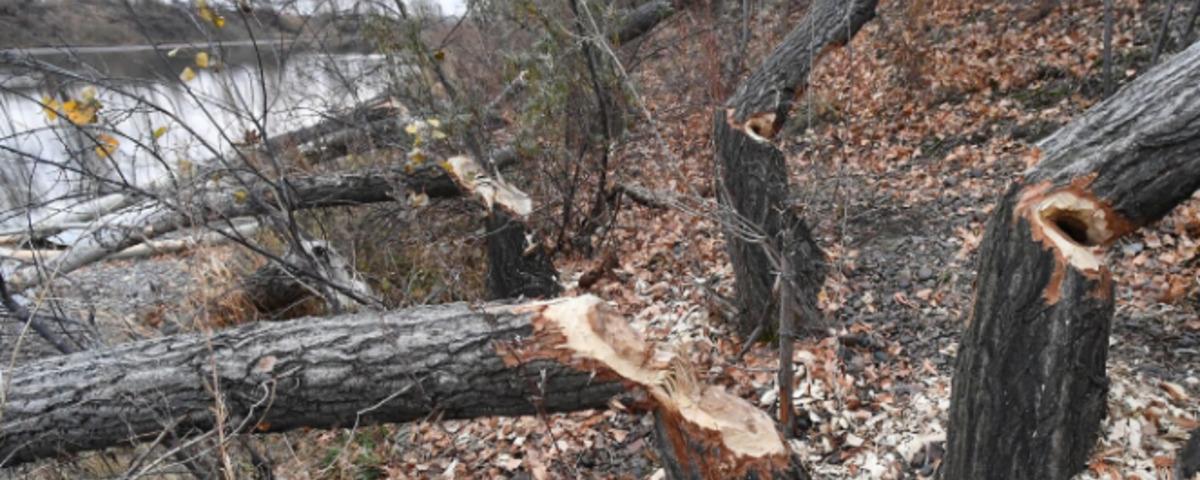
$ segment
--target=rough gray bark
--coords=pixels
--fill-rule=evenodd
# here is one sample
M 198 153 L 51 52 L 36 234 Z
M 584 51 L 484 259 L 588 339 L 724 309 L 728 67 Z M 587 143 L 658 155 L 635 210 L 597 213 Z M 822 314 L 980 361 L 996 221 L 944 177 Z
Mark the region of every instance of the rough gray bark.
M 295 318 L 303 315 L 305 310 L 301 308 L 308 300 L 323 297 L 320 286 L 307 283 L 305 274 L 297 270 L 297 266 L 315 267 L 321 277 L 350 288 L 358 297 L 374 299 L 375 295 L 367 284 L 363 282 L 347 258 L 326 241 L 318 240 L 305 240 L 299 244 L 307 252 L 301 253 L 293 249 L 284 258 L 284 262 L 270 262 L 242 280 L 240 294 L 266 319 L 278 319 Z M 353 310 L 358 304 L 348 297 L 342 296 L 335 300 L 340 307 Z
M 794 271 L 789 276 L 800 290 L 794 298 L 803 311 L 815 311 L 816 296 L 825 275 L 823 255 L 805 223 L 790 207 L 787 167 L 783 153 L 771 141 L 787 117 L 794 98 L 804 90 L 812 66 L 826 49 L 846 43 L 874 14 L 875 0 L 840 1 L 836 0 L 817 0 L 796 27 L 759 67 L 740 86 L 724 107 L 714 110 L 713 131 L 717 161 L 724 191 L 721 200 L 733 208 L 739 218 L 726 221 L 727 246 L 735 272 L 735 290 L 740 319 L 737 330 L 747 336 L 761 325 L 766 325 L 778 307 L 773 289 L 778 262 L 772 262 L 766 251 L 767 245 L 781 245 Z
M 321 174 L 292 177 L 280 183 L 249 179 L 216 187 L 205 186 L 199 189 L 187 189 L 176 195 L 146 202 L 101 220 L 65 253 L 37 267 L 27 267 L 16 272 L 9 282 L 18 290 L 38 285 L 43 279 L 40 271 L 56 274 L 65 274 L 138 244 L 184 227 L 203 225 L 213 221 L 265 214 L 281 208 L 293 210 L 367 204 L 396 200 L 408 192 L 422 192 L 433 198 L 459 197 L 462 192 L 440 166 L 431 165 L 408 172 L 404 168 L 372 169 L 332 174 Z M 508 163 L 515 160 L 515 156 L 506 154 L 494 161 Z M 278 195 L 283 190 L 287 196 Z
M 5 373 L 10 382 L 0 430 L 0 465 L 15 465 L 39 458 L 118 445 L 150 438 L 172 423 L 180 434 L 214 428 L 213 407 L 219 397 L 230 414 L 228 429 L 244 423 L 243 431 L 285 431 L 300 427 L 327 428 L 418 420 L 437 412 L 443 419 L 603 408 L 610 397 L 623 389 L 617 382 L 591 378 L 591 373 L 542 359 L 516 367 L 508 367 L 498 351 L 506 343 L 533 335 L 532 314 L 502 308 L 485 311 L 462 303 L 392 312 L 255 324 L 206 337 L 196 334 L 164 338 L 34 362 Z
M 807 478 L 804 469 L 784 443 L 769 417 L 746 401 L 700 381 L 684 357 L 648 344 L 598 298 L 588 296 L 536 304 L 475 307 L 459 304 L 377 313 L 254 324 L 210 335 L 180 335 L 43 360 L 6 372 L 8 387 L 4 415 L 0 419 L 0 466 L 11 466 L 44 458 L 150 440 L 167 428 L 180 437 L 222 427 L 226 434 L 285 431 L 302 427 L 331 428 L 428 419 L 434 415 L 446 419 L 507 415 L 528 415 L 606 407 L 614 394 L 625 392 L 627 407 L 655 414 L 659 455 L 665 468 L 680 478 Z M 214 415 L 225 411 L 223 423 Z
M 1176 456 L 1177 457 L 1176 464 L 1175 478 L 1180 479 L 1193 479 L 1198 474 L 1200 474 L 1200 428 L 1191 432 L 1185 445 Z
M 1194 46 L 1152 69 L 1039 144 L 1042 160 L 1005 194 L 990 221 L 981 249 L 973 311 L 959 349 L 952 396 L 946 458 L 942 479 L 1068 479 L 1083 468 L 1098 436 L 1108 387 L 1105 366 L 1113 307 L 1113 278 L 1104 263 L 1104 248 L 1125 234 L 1159 219 L 1200 187 L 1200 47 Z
M 493 299 L 516 298 L 549 298 L 557 296 L 563 291 L 558 281 L 557 272 L 544 246 L 536 240 L 531 243 L 532 234 L 527 224 L 519 218 L 501 209 L 493 209 L 486 220 L 487 236 L 488 264 L 487 283 L 489 294 Z
M 651 0 L 640 5 L 624 16 L 619 27 L 614 34 L 614 44 L 621 45 L 628 43 L 640 37 L 650 31 L 660 23 L 675 14 L 678 8 L 686 5 L 691 0 Z

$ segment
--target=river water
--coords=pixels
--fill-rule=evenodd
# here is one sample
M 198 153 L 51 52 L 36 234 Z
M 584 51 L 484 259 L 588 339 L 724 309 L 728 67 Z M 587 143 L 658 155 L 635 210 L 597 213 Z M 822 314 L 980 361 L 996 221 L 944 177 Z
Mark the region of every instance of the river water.
M 59 51 L 40 50 L 27 52 L 35 58 L 80 74 L 85 80 L 64 79 L 0 66 L 0 212 L 0 226 L 22 205 L 41 204 L 51 199 L 94 190 L 98 184 L 86 181 L 76 170 L 82 168 L 141 186 L 161 183 L 165 176 L 201 166 L 206 159 L 232 154 L 232 149 L 264 125 L 268 136 L 311 125 L 330 112 L 346 108 L 380 93 L 387 79 L 382 55 L 334 54 L 290 50 L 286 44 L 259 45 L 227 44 L 219 46 L 113 47 Z M 96 123 L 88 127 L 91 137 L 105 132 L 118 141 L 115 150 L 105 158 L 96 152 L 96 144 L 64 119 L 49 120 L 41 104 L 43 97 L 80 99 L 92 90 L 101 106 Z M 199 68 L 195 56 L 202 51 L 209 56 L 209 68 Z M 180 73 L 190 67 L 196 77 L 184 82 Z

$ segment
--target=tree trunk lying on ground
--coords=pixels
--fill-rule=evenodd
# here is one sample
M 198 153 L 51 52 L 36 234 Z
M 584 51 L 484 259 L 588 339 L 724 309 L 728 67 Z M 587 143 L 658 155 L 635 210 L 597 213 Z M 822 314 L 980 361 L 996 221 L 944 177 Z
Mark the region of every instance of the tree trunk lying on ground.
M 40 266 L 40 270 L 60 275 L 65 274 L 143 242 L 182 228 L 218 221 L 264 214 L 284 206 L 292 210 L 368 204 L 394 200 L 409 192 L 425 193 L 432 198 L 459 197 L 463 192 L 441 166 L 430 165 L 410 172 L 403 168 L 373 169 L 342 173 L 309 175 L 289 178 L 282 185 L 254 180 L 181 193 L 176 197 L 164 199 L 172 202 L 167 205 L 152 201 L 141 204 L 90 229 L 66 252 Z M 40 284 L 43 280 L 38 268 L 28 267 L 15 272 L 10 281 L 16 291 Z M 282 200 L 278 194 L 280 188 L 284 189 L 291 204 L 281 205 Z
M 255 324 L 217 333 L 174 336 L 38 361 L 6 372 L 7 402 L 0 424 L 0 465 L 11 466 L 50 457 L 150 440 L 169 427 L 182 436 L 223 427 L 228 434 L 362 426 L 376 423 L 417 421 L 432 418 L 457 419 L 504 415 L 527 415 L 605 408 L 618 392 L 631 408 L 655 413 L 660 461 L 677 478 L 808 478 L 767 414 L 719 387 L 702 384 L 683 357 L 646 344 L 619 315 L 595 297 L 590 296 L 513 306 L 456 304 L 395 311 Z M 227 413 L 219 426 L 214 411 Z
M 815 305 L 816 297 L 824 278 L 823 255 L 805 223 L 787 203 L 789 189 L 787 167 L 783 153 L 771 142 L 786 120 L 794 99 L 804 91 L 812 65 L 830 48 L 848 42 L 867 21 L 874 17 L 875 0 L 817 0 L 811 5 L 807 14 L 758 69 L 750 75 L 723 107 L 714 110 L 713 131 L 717 161 L 724 190 L 721 200 L 732 207 L 744 223 L 733 218 L 726 222 L 726 241 L 736 277 L 735 290 L 740 316 L 738 330 L 746 336 L 772 318 L 778 307 L 773 290 L 777 262 L 770 261 L 766 248 L 772 245 L 782 245 L 794 272 L 785 272 L 801 290 L 794 298 L 802 305 Z
M 614 43 L 618 45 L 624 45 L 644 35 L 660 23 L 673 15 L 679 7 L 686 6 L 692 0 L 651 0 L 640 5 L 629 12 L 623 17 L 621 23 L 614 33 Z
M 1160 219 L 1200 187 L 1200 48 L 1198 44 L 1151 70 L 1039 144 L 1041 160 L 1007 191 L 991 218 L 982 244 L 973 311 L 960 346 L 952 393 L 946 462 L 942 470 L 944 479 L 1066 479 L 1083 469 L 1097 440 L 1108 388 L 1105 367 L 1114 301 L 1112 276 L 1104 262 L 1104 248 L 1129 232 Z
M 146 241 L 106 257 L 107 260 L 142 258 L 157 255 L 182 252 L 203 245 L 211 245 L 225 242 L 231 237 L 247 237 L 257 232 L 260 226 L 256 220 L 237 222 L 230 228 L 224 225 L 216 225 L 203 227 L 210 230 L 201 230 L 187 233 L 178 238 L 174 238 Z M 0 247 L 0 258 L 9 259 L 28 264 L 54 259 L 64 254 L 67 250 L 51 249 L 16 249 Z

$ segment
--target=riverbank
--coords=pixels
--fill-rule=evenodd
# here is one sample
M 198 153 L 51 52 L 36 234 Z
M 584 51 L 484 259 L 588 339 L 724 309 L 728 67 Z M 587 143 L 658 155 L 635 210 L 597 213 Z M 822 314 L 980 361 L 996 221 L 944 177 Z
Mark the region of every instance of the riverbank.
M 276 38 L 293 35 L 305 28 L 306 19 L 297 15 L 282 14 L 272 9 L 256 8 L 246 14 L 232 10 L 217 11 L 227 20 L 223 28 L 217 28 L 195 21 L 196 13 L 190 4 L 165 2 L 158 0 L 142 0 L 132 7 L 120 0 L 50 0 L 41 2 L 0 2 L 0 49 L 57 47 L 65 45 L 80 46 L 108 46 L 192 42 L 213 40 L 228 41 L 249 40 L 247 22 L 251 25 L 256 37 Z

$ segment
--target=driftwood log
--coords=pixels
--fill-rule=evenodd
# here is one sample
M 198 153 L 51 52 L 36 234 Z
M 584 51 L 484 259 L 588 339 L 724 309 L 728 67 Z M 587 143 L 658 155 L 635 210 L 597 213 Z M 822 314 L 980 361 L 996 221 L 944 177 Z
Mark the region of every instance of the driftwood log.
M 648 344 L 615 312 L 594 296 L 512 306 L 455 304 L 396 311 L 253 324 L 219 333 L 174 336 L 42 360 L 4 372 L 8 387 L 4 415 L 0 421 L 0 465 L 10 467 L 35 460 L 151 440 L 168 428 L 181 437 L 223 427 L 227 433 L 280 432 L 303 427 L 332 428 L 421 420 L 436 414 L 445 419 L 535 414 L 605 408 L 616 393 L 624 393 L 627 405 L 655 414 L 660 459 L 673 478 L 808 478 L 767 414 L 720 388 L 701 383 L 684 358 Z M 224 422 L 217 422 L 216 411 L 225 412 Z
M 1105 364 L 1114 305 L 1112 276 L 1104 261 L 1105 247 L 1138 228 L 1157 221 L 1200 188 L 1200 45 L 1196 45 L 1149 71 L 1039 144 L 1041 162 L 1021 176 L 1001 199 L 989 223 L 981 248 L 974 306 L 960 345 L 953 386 L 946 460 L 941 473 L 945 479 L 1067 479 L 1085 467 L 1105 413 L 1108 387 Z
M 812 65 L 830 48 L 848 42 L 867 21 L 874 17 L 876 0 L 816 0 L 797 26 L 770 55 L 738 88 L 736 93 L 713 114 L 713 135 L 723 191 L 720 199 L 737 213 L 726 221 L 726 242 L 735 274 L 735 291 L 740 320 L 737 329 L 746 336 L 762 326 L 767 326 L 779 307 L 773 287 L 779 263 L 792 265 L 789 283 L 801 290 L 794 296 L 802 307 L 814 305 L 825 273 L 823 255 L 805 223 L 788 205 L 789 191 L 787 167 L 783 153 L 771 142 L 786 120 L 793 102 L 804 91 Z M 771 262 L 766 248 L 774 248 L 789 257 L 787 262 Z

